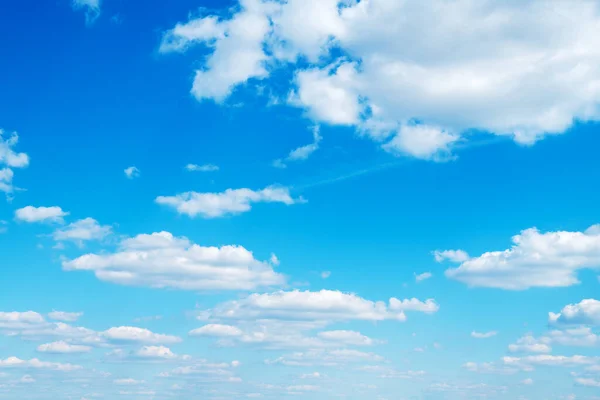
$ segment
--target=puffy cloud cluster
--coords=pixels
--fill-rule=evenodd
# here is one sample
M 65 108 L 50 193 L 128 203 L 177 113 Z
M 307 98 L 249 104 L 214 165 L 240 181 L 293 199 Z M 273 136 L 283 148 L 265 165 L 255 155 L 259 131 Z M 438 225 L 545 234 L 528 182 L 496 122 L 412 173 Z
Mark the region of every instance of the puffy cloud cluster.
M 5 192 L 9 197 L 15 190 L 13 183 L 14 173 L 13 168 L 26 168 L 29 164 L 29 156 L 25 153 L 19 153 L 14 150 L 14 148 L 18 143 L 19 138 L 17 133 L 13 133 L 9 136 L 6 136 L 4 131 L 0 128 L 0 192 Z
M 289 0 L 281 3 L 264 0 L 240 0 L 238 9 L 226 17 L 206 14 L 178 24 L 164 34 L 160 49 L 163 53 L 184 51 L 199 43 L 207 47 L 209 53 L 196 72 L 192 92 L 197 98 L 223 101 L 237 88 L 255 79 L 268 86 L 270 73 L 280 68 L 290 68 L 295 78 L 286 96 L 289 104 L 303 108 L 313 120 L 329 124 L 353 126 L 379 143 L 388 151 L 425 159 L 446 159 L 453 146 L 474 130 L 509 136 L 519 143 L 531 144 L 545 135 L 563 133 L 576 121 L 597 121 L 600 117 L 600 52 L 596 37 L 600 17 L 598 2 L 585 0 L 557 1 L 550 8 L 544 0 L 498 2 L 494 0 L 409 2 L 392 0 Z M 433 25 L 422 21 L 437 21 Z
M 461 261 L 454 256 L 442 256 L 456 262 L 463 262 L 456 268 L 446 270 L 446 276 L 475 287 L 488 287 L 512 290 L 521 290 L 533 287 L 561 287 L 570 286 L 578 283 L 577 272 L 582 269 L 600 269 L 600 225 L 595 225 L 582 232 L 576 231 L 559 231 L 543 233 L 534 228 L 527 229 L 512 238 L 513 245 L 510 249 L 487 252 L 478 257 L 474 257 Z
M 240 246 L 205 247 L 195 244 L 183 237 L 176 237 L 166 231 L 150 234 L 141 234 L 132 238 L 122 240 L 118 249 L 114 253 L 88 254 L 63 262 L 63 269 L 70 271 L 93 271 L 98 279 L 123 285 L 144 286 L 156 288 L 171 288 L 185 290 L 251 290 L 259 287 L 278 286 L 285 282 L 284 277 L 274 271 L 270 263 L 256 260 L 251 252 Z
M 271 186 L 264 189 L 256 191 L 247 188 L 239 189 L 229 189 L 220 193 L 209 193 L 187 192 L 172 196 L 160 196 L 155 199 L 156 203 L 173 208 L 180 214 L 186 215 L 192 217 L 200 216 L 204 218 L 216 218 L 240 214 L 250 211 L 253 203 L 282 203 L 286 205 L 291 205 L 305 201 L 301 199 L 294 199 L 290 194 L 288 188 Z

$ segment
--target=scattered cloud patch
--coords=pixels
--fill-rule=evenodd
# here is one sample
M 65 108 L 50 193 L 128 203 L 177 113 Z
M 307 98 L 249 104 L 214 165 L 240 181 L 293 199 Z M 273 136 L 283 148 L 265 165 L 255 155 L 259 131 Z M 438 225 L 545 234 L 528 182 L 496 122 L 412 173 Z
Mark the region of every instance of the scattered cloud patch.
M 322 138 L 320 135 L 320 127 L 316 125 L 313 129 L 313 143 L 299 147 L 291 151 L 288 156 L 282 159 L 278 159 L 274 161 L 272 165 L 277 168 L 284 168 L 288 167 L 286 163 L 305 160 L 309 158 L 319 147 L 319 143 L 321 142 Z
M 175 196 L 160 196 L 155 199 L 156 203 L 173 208 L 180 214 L 186 215 L 190 217 L 215 218 L 236 215 L 250 211 L 253 203 L 282 203 L 286 205 L 291 205 L 299 203 L 303 201 L 302 199 L 294 199 L 290 194 L 288 188 L 282 187 L 271 186 L 264 189 L 256 191 L 249 189 L 229 189 L 220 193 L 208 193 L 188 192 L 179 194 Z
M 478 332 L 474 331 L 470 333 L 472 337 L 478 339 L 485 339 L 493 337 L 497 335 L 497 333 L 496 331 L 484 332 Z
M 42 207 L 26 206 L 26 207 L 15 210 L 15 219 L 18 221 L 30 223 L 50 222 L 55 223 L 63 223 L 65 215 L 66 216 L 70 214 L 64 211 L 59 207 L 55 206 L 49 207 Z
M 26 168 L 29 164 L 29 156 L 25 153 L 19 153 L 13 150 L 18 143 L 19 137 L 16 131 L 9 136 L 6 136 L 4 130 L 0 129 L 0 192 L 4 192 L 10 199 L 10 196 L 16 189 L 13 184 L 14 173 L 13 168 Z
M 81 245 L 85 242 L 90 241 L 99 241 L 104 239 L 112 233 L 112 227 L 100 225 L 99 222 L 92 218 L 87 218 L 79 220 L 57 230 L 53 234 L 54 240 L 58 242 L 71 241 Z
M 584 299 L 580 303 L 567 305 L 558 313 L 549 312 L 549 321 L 551 324 L 580 325 L 592 325 L 596 326 L 600 325 L 600 301 L 593 299 Z
M 419 274 L 415 274 L 415 280 L 417 283 L 420 282 L 424 281 L 431 278 L 433 276 L 432 273 L 428 272 L 426 272 Z
M 133 166 L 126 168 L 124 171 L 125 176 L 129 179 L 132 179 L 137 178 L 141 175 L 140 171 L 137 167 Z
M 196 165 L 198 164 L 187 164 L 185 167 L 186 170 L 192 172 L 214 172 L 219 170 L 219 166 L 212 164 Z
M 57 311 L 53 311 L 48 314 L 48 317 L 54 320 L 66 322 L 73 322 L 78 320 L 83 314 L 82 312 L 71 312 Z
M 40 352 L 58 354 L 85 353 L 90 352 L 91 346 L 77 345 L 71 344 L 64 341 L 59 341 L 40 345 L 37 347 L 37 351 Z
M 85 12 L 85 16 L 86 24 L 90 25 L 94 23 L 100 15 L 101 9 L 100 10 L 101 4 L 101 0 L 72 0 L 72 6 L 74 10 L 82 10 Z

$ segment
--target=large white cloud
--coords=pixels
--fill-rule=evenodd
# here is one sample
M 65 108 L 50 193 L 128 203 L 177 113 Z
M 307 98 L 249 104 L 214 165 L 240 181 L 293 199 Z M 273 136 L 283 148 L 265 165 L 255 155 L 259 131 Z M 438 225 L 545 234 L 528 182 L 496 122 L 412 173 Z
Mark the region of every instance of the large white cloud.
M 19 138 L 17 133 L 13 133 L 8 137 L 4 135 L 4 131 L 0 128 L 0 192 L 4 192 L 8 195 L 12 193 L 15 189 L 13 182 L 14 175 L 13 168 L 23 168 L 29 166 L 29 158 L 27 154 L 15 152 L 13 148 L 17 145 Z
M 593 299 L 583 299 L 580 303 L 567 305 L 558 313 L 549 312 L 549 322 L 553 324 L 571 324 L 594 325 L 600 325 L 600 301 Z
M 31 223 L 42 222 L 55 222 L 62 223 L 65 216 L 69 215 L 69 213 L 64 211 L 58 206 L 46 207 L 42 207 L 26 206 L 26 207 L 15 210 L 15 218 L 20 221 Z
M 520 143 L 529 144 L 548 134 L 564 133 L 576 120 L 587 121 L 600 119 L 600 46 L 596 35 L 600 21 L 597 2 L 586 0 L 559 0 L 550 5 L 544 0 L 507 1 L 473 0 L 415 2 L 391 0 L 289 0 L 278 3 L 262 0 L 244 0 L 230 17 L 201 16 L 179 24 L 164 35 L 161 51 L 182 51 L 199 42 L 208 45 L 208 55 L 197 73 L 192 92 L 200 99 L 224 100 L 235 88 L 253 78 L 264 80 L 273 69 L 289 68 L 296 74 L 290 103 L 303 107 L 314 120 L 334 124 L 353 125 L 383 144 L 385 149 L 422 158 L 432 158 L 450 151 L 462 134 L 472 129 L 510 136 Z
M 574 231 L 560 231 L 543 233 L 534 228 L 525 230 L 512 238 L 513 246 L 508 250 L 487 252 L 478 257 L 474 257 L 466 260 L 456 268 L 446 270 L 446 276 L 475 287 L 489 287 L 513 290 L 521 290 L 533 287 L 561 287 L 570 286 L 578 283 L 577 272 L 582 269 L 600 269 L 600 225 L 595 225 L 582 232 Z
M 143 234 L 122 241 L 117 251 L 113 253 L 95 254 L 88 254 L 63 263 L 65 270 L 84 270 L 93 271 L 98 279 L 124 285 L 146 286 L 158 288 L 172 288 L 186 290 L 250 290 L 260 287 L 282 285 L 285 281 L 283 276 L 275 272 L 269 263 L 256 260 L 251 252 L 240 246 L 205 247 L 194 244 L 186 238 L 178 238 L 167 232 L 161 232 L 150 234 Z
M 343 293 L 338 291 L 324 290 L 316 292 L 295 290 L 261 294 L 253 294 L 243 299 L 227 302 L 218 306 L 209 313 L 215 318 L 248 320 L 263 319 L 342 321 L 358 320 L 369 321 L 396 320 L 403 322 L 406 318 L 404 311 L 413 311 L 429 313 L 434 313 L 440 308 L 431 298 L 424 302 L 414 299 L 399 300 L 395 298 L 390 298 L 389 303 L 369 301 L 354 294 Z
M 287 188 L 271 186 L 261 190 L 256 191 L 249 189 L 229 189 L 220 193 L 207 193 L 189 192 L 183 193 L 173 196 L 160 196 L 155 199 L 156 203 L 174 208 L 178 213 L 193 217 L 200 216 L 204 218 L 215 218 L 239 214 L 250 211 L 253 203 L 282 203 L 287 205 L 291 205 L 304 201 L 301 199 L 293 199 Z

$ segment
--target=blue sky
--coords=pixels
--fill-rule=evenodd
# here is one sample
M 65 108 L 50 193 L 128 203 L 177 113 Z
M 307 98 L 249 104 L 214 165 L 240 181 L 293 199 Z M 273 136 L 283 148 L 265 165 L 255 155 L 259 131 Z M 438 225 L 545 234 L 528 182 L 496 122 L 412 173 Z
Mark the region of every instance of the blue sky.
M 51 2 L 12 2 L 3 6 L 0 22 L 0 192 L 0 398 L 55 399 L 284 399 L 598 399 L 600 384 L 599 298 L 600 234 L 598 208 L 600 89 L 600 2 L 593 0 L 504 2 L 431 0 L 417 4 L 388 0 L 269 0 L 145 2 L 110 0 L 59 0 Z

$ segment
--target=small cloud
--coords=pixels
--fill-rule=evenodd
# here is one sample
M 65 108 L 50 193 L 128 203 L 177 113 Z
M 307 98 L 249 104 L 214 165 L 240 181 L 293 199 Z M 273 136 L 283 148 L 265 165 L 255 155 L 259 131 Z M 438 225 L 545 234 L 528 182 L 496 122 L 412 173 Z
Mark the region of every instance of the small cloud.
M 521 384 L 526 385 L 532 385 L 534 381 L 532 380 L 534 379 L 528 378 L 521 381 Z
M 212 172 L 217 171 L 220 169 L 217 165 L 211 164 L 198 165 L 196 164 L 187 164 L 185 167 L 186 170 L 192 172 Z
M 461 263 L 467 261 L 470 257 L 465 251 L 461 250 L 447 250 L 441 251 L 436 249 L 433 253 L 435 260 L 440 263 L 447 260 L 453 262 L 457 263 Z
M 322 277 L 320 278 L 326 279 L 330 277 L 331 276 L 331 272 L 329 271 L 324 271 L 322 272 L 321 272 L 320 276 Z
M 474 331 L 472 332 L 471 333 L 471 337 L 479 339 L 485 339 L 493 337 L 497 335 L 497 331 L 493 331 L 482 333 Z
M 126 168 L 124 171 L 125 174 L 128 179 L 132 179 L 136 178 L 140 176 L 140 171 L 137 167 L 133 166 Z
M 278 258 L 274 253 L 271 253 L 270 262 L 273 265 L 278 266 L 280 264 L 280 260 Z
M 84 10 L 85 14 L 86 25 L 92 25 L 100 15 L 100 6 L 101 0 L 72 0 L 72 8 L 77 11 L 78 10 Z
M 47 222 L 60 223 L 64 222 L 64 217 L 69 215 L 69 213 L 64 211 L 59 207 L 55 206 L 51 207 L 39 207 L 27 206 L 15 211 L 15 219 L 18 221 L 30 223 L 43 223 Z
M 417 282 L 421 282 L 430 278 L 433 276 L 430 272 L 424 272 L 426 273 L 418 274 L 420 275 L 415 274 L 415 281 Z
M 277 159 L 273 161 L 272 166 L 276 168 L 285 168 L 287 167 L 286 163 L 289 162 L 302 161 L 308 159 L 312 153 L 319 149 L 319 145 L 322 139 L 320 135 L 320 128 L 318 125 L 313 127 L 313 142 L 307 145 L 299 147 L 291 151 L 288 156 L 282 159 Z

